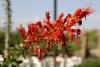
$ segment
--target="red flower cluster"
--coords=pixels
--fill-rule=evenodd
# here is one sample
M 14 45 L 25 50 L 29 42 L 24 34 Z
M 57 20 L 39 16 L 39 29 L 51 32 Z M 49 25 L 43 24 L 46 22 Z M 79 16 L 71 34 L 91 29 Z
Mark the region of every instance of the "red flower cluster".
M 40 21 L 36 23 L 31 23 L 28 25 L 28 29 L 26 32 L 25 30 L 22 26 L 21 24 L 20 27 L 19 26 L 18 31 L 20 35 L 23 39 L 24 43 L 24 47 L 34 47 L 31 49 L 34 49 L 33 53 L 37 55 L 40 60 L 42 59 L 42 55 L 46 53 L 47 55 L 50 50 L 50 44 L 53 43 L 54 43 L 57 47 L 60 42 L 62 46 L 65 46 L 66 44 L 66 38 L 65 33 L 68 32 L 70 39 L 70 40 L 74 40 L 76 36 L 80 35 L 81 34 L 81 30 L 79 29 L 72 29 L 72 25 L 73 26 L 77 25 L 75 24 L 82 25 L 82 18 L 83 18 L 92 13 L 93 13 L 93 10 L 88 7 L 89 8 L 85 8 L 81 9 L 82 8 L 77 9 L 73 15 L 69 14 L 64 18 L 63 17 L 64 14 L 62 12 L 60 15 L 57 20 L 56 20 L 52 22 L 50 20 L 50 13 L 48 12 L 47 11 L 45 16 L 47 17 L 42 21 Z M 47 50 L 42 50 L 41 46 L 40 48 L 42 42 L 45 43 L 45 49 Z

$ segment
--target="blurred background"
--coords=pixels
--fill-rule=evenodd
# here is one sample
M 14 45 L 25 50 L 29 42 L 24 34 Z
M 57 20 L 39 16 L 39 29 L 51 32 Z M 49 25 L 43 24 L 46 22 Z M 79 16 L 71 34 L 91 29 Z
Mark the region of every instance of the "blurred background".
M 86 67 L 85 65 L 87 65 L 87 67 L 91 67 L 91 66 L 96 67 L 100 67 L 100 25 L 100 10 L 99 6 L 100 0 L 0 0 L 0 58 L 1 58 L 0 62 L 4 61 L 3 60 L 2 58 L 7 56 L 8 55 L 8 51 L 10 47 L 14 47 L 16 44 L 20 44 L 21 39 L 18 33 L 16 28 L 21 24 L 26 28 L 28 24 L 34 22 L 44 19 L 45 13 L 45 12 L 49 11 L 51 15 L 51 21 L 52 21 L 58 17 L 61 12 L 64 12 L 65 17 L 68 13 L 69 13 L 73 14 L 76 9 L 78 8 L 82 8 L 88 6 L 89 6 L 95 10 L 95 12 L 89 16 L 88 16 L 86 20 L 82 21 L 84 22 L 81 28 L 83 29 L 81 30 L 85 32 L 81 34 L 83 35 L 79 39 L 79 45 L 76 46 L 75 44 L 71 43 L 70 42 L 71 46 L 69 46 L 69 50 L 71 53 L 72 51 L 74 55 L 77 56 L 81 57 L 83 60 L 82 59 L 83 66 L 81 63 L 80 66 Z M 57 57 L 59 56 L 61 52 L 58 52 Z M 54 53 L 57 51 L 55 50 L 53 51 L 55 51 Z M 52 56 L 53 57 L 54 57 L 53 53 Z M 57 64 L 59 66 L 57 67 L 61 66 Z M 47 61 L 50 62 L 52 61 Z M 45 66 L 48 67 L 50 66 Z M 90 66 L 88 66 L 89 64 Z M 28 67 L 27 65 L 26 67 Z M 53 67 L 52 65 L 51 67 Z M 51 58 L 51 55 L 50 56 Z M 87 63 L 88 62 L 90 63 Z

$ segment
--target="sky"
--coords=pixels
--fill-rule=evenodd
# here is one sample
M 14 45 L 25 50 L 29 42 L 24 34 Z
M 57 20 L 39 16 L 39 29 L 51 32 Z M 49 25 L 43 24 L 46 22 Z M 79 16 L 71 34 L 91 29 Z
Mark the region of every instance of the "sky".
M 27 23 L 28 25 L 29 23 L 38 21 L 42 19 L 43 20 L 45 16 L 46 15 L 44 15 L 46 11 L 50 11 L 51 16 L 51 20 L 53 20 L 53 0 L 9 0 L 11 1 L 12 15 L 12 30 L 16 30 L 17 27 L 21 24 L 25 27 L 27 27 Z M 100 0 L 58 0 L 57 8 L 57 12 L 58 16 L 61 12 L 64 12 L 65 17 L 68 13 L 74 13 L 75 9 L 80 8 L 82 8 L 86 6 L 91 6 L 91 9 L 92 7 L 95 11 L 96 12 L 88 16 L 86 20 L 84 20 L 84 22 L 83 27 L 88 30 L 89 29 L 99 29 L 100 31 L 100 10 L 99 3 L 100 5 Z M 5 22 L 5 11 L 3 10 L 5 10 L 4 6 L 5 8 L 4 4 L 4 0 L 0 0 L 0 28 L 4 28 Z

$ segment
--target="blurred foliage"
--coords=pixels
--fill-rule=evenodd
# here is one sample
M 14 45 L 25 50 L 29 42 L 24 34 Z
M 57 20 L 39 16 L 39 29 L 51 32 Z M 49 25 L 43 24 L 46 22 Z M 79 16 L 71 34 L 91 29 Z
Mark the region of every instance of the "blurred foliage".
M 0 54 L 3 54 L 4 44 L 4 40 L 5 34 L 4 36 L 4 31 L 0 30 Z
M 9 47 L 12 47 L 16 45 L 14 44 L 19 44 L 21 42 L 21 38 L 17 32 L 18 31 L 13 31 L 15 32 L 11 32 L 10 39 L 10 43 Z M 4 47 L 4 43 L 5 39 L 4 41 L 5 37 L 4 33 L 5 35 L 4 31 L 0 30 L 0 54 L 3 54 Z
M 93 31 L 88 31 L 88 47 L 91 49 L 96 47 L 97 45 L 97 30 L 91 30 Z
M 13 32 L 11 32 L 10 39 L 10 47 L 12 47 L 16 44 L 19 44 L 21 41 L 22 40 L 17 31 Z
M 19 58 L 25 57 L 25 52 L 23 51 L 26 51 L 22 48 L 18 46 L 20 45 L 16 45 L 13 47 L 9 48 L 9 51 L 8 58 L 5 58 L 1 67 L 15 67 L 21 63 L 22 63 L 22 59 Z
M 18 31 L 13 31 L 15 32 L 11 32 L 10 38 L 10 42 L 9 49 L 8 58 L 4 59 L 4 61 L 2 65 L 2 67 L 11 67 L 15 65 L 15 66 L 18 65 L 19 62 L 22 62 L 18 60 L 18 57 L 22 56 L 23 54 L 24 56 L 24 50 L 21 48 L 20 48 L 18 44 L 21 42 L 21 39 L 18 33 L 16 32 Z M 3 54 L 4 47 L 4 43 L 5 39 L 4 41 L 5 37 L 5 32 L 2 30 L 0 30 L 0 54 Z M 0 67 L 1 67 L 1 66 L 0 65 Z
M 100 67 L 100 59 L 92 58 L 88 58 L 90 59 L 85 59 L 82 64 L 81 64 L 77 66 L 74 67 Z

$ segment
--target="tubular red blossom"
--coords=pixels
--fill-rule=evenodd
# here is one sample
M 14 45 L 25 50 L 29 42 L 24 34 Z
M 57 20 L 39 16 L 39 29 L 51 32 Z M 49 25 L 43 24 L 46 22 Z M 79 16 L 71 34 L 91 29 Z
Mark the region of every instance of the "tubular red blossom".
M 48 30 L 53 30 L 54 29 L 53 25 L 49 22 L 48 21 L 44 21 L 44 28 L 48 28 Z
M 53 29 L 53 27 L 51 23 L 47 23 L 47 25 L 49 29 Z
M 25 39 L 26 37 L 26 32 L 24 28 L 23 28 L 21 24 L 19 28 L 17 28 L 17 29 L 21 37 Z
M 49 39 L 50 35 L 51 34 L 47 31 L 45 31 L 43 35 L 43 39 Z
M 42 60 L 42 54 L 43 54 L 41 49 L 39 47 L 37 50 L 37 56 L 40 61 Z
M 79 35 L 81 34 L 81 30 L 79 29 L 72 29 L 70 30 L 74 33 L 78 33 L 76 34 Z
M 78 18 L 81 19 L 85 17 L 86 19 L 86 15 L 87 16 L 92 13 L 95 12 L 89 7 L 88 7 L 81 9 L 82 8 L 77 9 L 74 14 L 73 16 Z
M 53 41 L 56 42 L 58 40 L 59 40 L 60 35 L 61 37 L 62 31 L 60 30 L 58 30 L 54 32 L 52 36 Z
M 58 20 L 62 20 L 62 19 L 64 15 L 65 14 L 61 13 L 58 19 Z
M 45 15 L 48 22 L 50 21 L 50 13 L 48 12 L 46 12 L 46 15 Z
M 55 31 L 55 29 L 59 29 L 63 31 L 65 30 L 65 28 L 62 17 L 63 17 L 63 13 L 61 14 L 60 15 L 58 19 L 57 19 L 53 25 L 54 29 Z
M 43 27 L 40 21 L 36 23 L 36 27 L 38 28 L 42 28 Z
M 36 37 L 32 35 L 28 35 L 30 36 L 27 36 L 24 42 L 29 45 L 30 45 L 35 42 L 36 38 Z
M 66 44 L 66 37 L 63 33 L 62 36 L 61 40 L 62 38 L 61 42 L 62 40 L 62 46 L 65 46 Z
M 45 31 L 49 31 L 50 30 L 45 24 L 44 27 L 43 27 Z
M 63 23 L 65 24 L 65 23 L 70 21 L 67 21 L 71 18 L 71 14 L 68 14 L 65 18 Z
M 41 60 L 42 60 L 43 53 L 44 54 L 48 54 L 48 52 L 49 52 L 51 48 L 51 44 L 53 43 L 58 46 L 65 46 L 66 44 L 67 39 L 65 34 L 64 33 L 68 32 L 69 37 L 71 41 L 76 43 L 77 44 L 78 44 L 77 40 L 76 40 L 78 36 L 79 35 L 81 34 L 81 30 L 77 28 L 76 26 L 78 25 L 76 24 L 81 25 L 82 25 L 83 22 L 82 19 L 92 13 L 93 13 L 93 10 L 89 7 L 85 8 L 81 9 L 82 8 L 77 9 L 73 15 L 71 14 L 67 14 L 67 16 L 63 19 L 64 14 L 62 12 L 60 15 L 57 19 L 52 22 L 50 20 L 50 13 L 48 12 L 46 12 L 45 17 L 46 17 L 42 22 L 40 21 L 33 24 L 34 23 L 30 23 L 28 26 L 28 30 L 26 32 L 25 30 L 22 26 L 21 24 L 20 27 L 18 29 L 19 34 L 20 34 L 23 39 L 24 43 L 24 46 L 27 47 L 27 46 L 32 47 L 31 50 L 33 47 L 33 54 L 37 55 L 38 59 Z M 46 50 L 42 50 L 40 47 L 41 42 L 45 43 L 46 44 L 45 47 Z M 74 30 L 73 26 L 75 26 L 76 27 Z M 26 49 L 28 50 L 31 48 Z
M 87 16 L 92 13 L 95 12 L 89 7 L 85 8 L 83 8 L 81 14 L 80 15 L 80 19 L 85 17 L 86 19 L 86 15 Z
M 66 20 L 68 23 L 67 22 L 67 27 L 71 27 L 75 25 L 76 23 L 80 23 L 80 25 L 83 23 L 78 21 L 85 17 L 86 19 L 86 15 L 87 16 L 92 13 L 93 13 L 93 11 L 90 7 L 86 8 L 80 9 L 82 8 L 77 9 L 72 17 L 69 17 L 69 15 L 66 19 Z
M 73 26 L 77 23 L 76 21 L 78 20 L 74 18 L 74 19 L 69 20 L 66 26 L 66 27 L 70 27 L 69 28 Z
M 32 34 L 36 29 L 33 23 L 32 23 L 28 25 L 28 34 L 31 34 L 32 36 Z
M 64 23 L 62 21 L 64 20 L 62 19 L 64 14 L 62 13 L 61 13 L 57 21 L 56 20 L 56 24 L 61 25 Z
M 79 29 L 76 30 L 78 36 L 79 35 L 81 34 L 81 30 Z
M 82 9 L 80 8 L 78 8 L 75 12 L 73 16 L 76 17 L 80 18 L 79 17 L 81 13 L 82 11 Z

